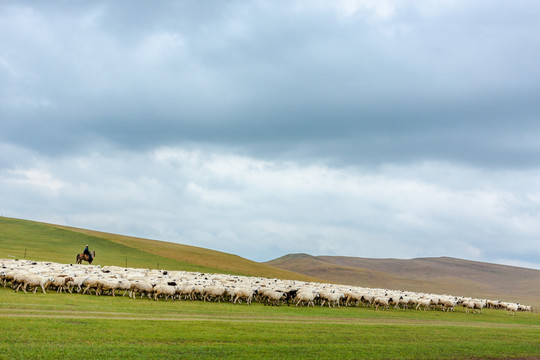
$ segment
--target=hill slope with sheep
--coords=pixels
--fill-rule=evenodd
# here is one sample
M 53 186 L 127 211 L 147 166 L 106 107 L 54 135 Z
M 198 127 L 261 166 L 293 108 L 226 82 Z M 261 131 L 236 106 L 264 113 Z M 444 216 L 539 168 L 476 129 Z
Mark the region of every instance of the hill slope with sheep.
M 153 240 L 144 239 L 77 228 L 10 218 L 0 217 L 0 258 L 9 259 L 26 259 L 64 263 L 75 263 L 76 255 L 82 252 L 87 243 L 97 253 L 93 265 L 176 270 L 215 273 L 219 273 L 310 281 L 319 281 L 315 278 L 280 269 L 243 258 L 239 256 L 198 247 Z

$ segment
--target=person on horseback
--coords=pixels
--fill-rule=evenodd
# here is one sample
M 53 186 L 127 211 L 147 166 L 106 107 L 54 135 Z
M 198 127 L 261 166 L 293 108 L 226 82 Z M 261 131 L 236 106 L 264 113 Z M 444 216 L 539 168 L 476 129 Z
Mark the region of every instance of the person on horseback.
M 87 255 L 89 260 L 89 263 L 91 263 L 93 259 L 92 255 L 89 249 L 89 247 L 87 244 L 83 252 L 83 254 Z

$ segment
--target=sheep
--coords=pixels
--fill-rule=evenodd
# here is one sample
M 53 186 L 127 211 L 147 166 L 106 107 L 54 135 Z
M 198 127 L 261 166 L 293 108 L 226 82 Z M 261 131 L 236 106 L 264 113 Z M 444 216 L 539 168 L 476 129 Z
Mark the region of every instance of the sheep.
M 502 301 L 466 299 L 445 295 L 410 293 L 399 291 L 343 286 L 332 284 L 323 284 L 295 281 L 203 273 L 111 267 L 67 265 L 29 261 L 0 260 L 0 280 L 5 288 L 9 284 L 16 291 L 22 288 L 25 293 L 30 289 L 36 293 L 40 285 L 29 282 L 25 283 L 27 275 L 54 278 L 54 282 L 50 284 L 43 284 L 43 292 L 56 285 L 57 293 L 75 288 L 78 292 L 91 293 L 93 289 L 98 296 L 108 291 L 114 296 L 117 289 L 124 290 L 124 296 L 128 291 L 131 299 L 141 293 L 141 298 L 146 294 L 150 298 L 168 297 L 189 298 L 193 300 L 222 300 L 224 296 L 230 295 L 230 301 L 236 303 L 245 300 L 249 305 L 254 298 L 266 304 L 279 305 L 286 301 L 289 306 L 291 299 L 298 306 L 319 304 L 323 306 L 328 303 L 329 307 L 337 305 L 358 306 L 361 302 L 364 306 L 373 304 L 377 310 L 381 307 L 389 309 L 390 303 L 396 308 L 408 308 L 412 303 L 418 309 L 440 308 L 444 311 L 454 311 L 456 305 L 463 304 L 466 312 L 483 312 L 483 308 L 506 309 L 508 314 L 520 311 L 532 311 L 530 306 L 510 304 Z M 160 290 L 162 286 L 168 291 L 164 292 Z M 387 299 L 387 304 L 381 299 Z
M 16 272 L 7 273 L 6 278 L 10 283 L 11 281 L 11 287 L 17 292 L 21 287 L 24 283 L 24 279 L 27 275 L 31 275 L 24 272 L 14 271 Z
M 191 295 L 194 289 L 194 286 L 190 284 L 184 284 L 182 285 L 177 287 L 177 289 L 178 295 L 180 300 L 182 295 L 183 296 L 186 300 L 191 297 Z
M 483 308 L 485 307 L 486 303 L 480 300 L 466 299 L 462 304 L 465 308 L 466 309 L 466 313 L 469 313 L 471 309 L 472 311 L 473 309 L 473 313 L 477 313 L 477 309 L 480 313 L 483 313 Z
M 60 275 L 62 276 L 53 276 L 54 280 L 51 286 L 53 286 L 57 288 L 57 293 L 61 293 L 63 291 L 65 292 L 66 285 L 68 281 L 72 281 L 73 279 L 74 278 L 64 275 Z
M 345 306 L 350 306 L 352 302 L 356 307 L 362 300 L 362 296 L 361 294 L 351 290 L 344 292 L 345 302 Z
M 97 284 L 96 295 L 100 295 L 105 291 L 109 291 L 110 295 L 115 296 L 115 292 L 116 290 L 120 285 L 121 281 L 120 281 L 113 279 L 101 279 L 103 280 L 99 280 Z
M 267 301 L 267 293 L 270 293 L 275 291 L 277 290 L 272 287 L 266 287 L 266 285 L 262 286 L 264 287 L 259 288 L 259 289 L 255 298 L 256 301 L 266 303 Z
M 439 299 L 438 300 L 438 304 L 443 306 L 442 307 L 443 311 L 454 311 L 454 309 L 458 302 L 456 299 L 448 298 L 441 298 Z
M 34 288 L 34 294 L 36 293 L 38 288 L 41 287 L 43 293 L 46 294 L 46 290 L 49 285 L 54 282 L 54 278 L 38 275 L 33 275 L 27 274 L 29 275 L 23 275 L 21 279 L 22 283 L 17 287 L 17 291 L 22 285 L 22 289 L 26 294 L 26 289 L 28 285 L 33 286 Z
M 500 306 L 501 301 L 486 300 L 486 307 L 489 308 L 494 309 L 498 309 Z
M 286 292 L 285 293 L 285 298 L 284 300 L 287 304 L 287 306 L 290 306 L 290 301 L 294 301 L 295 298 L 298 292 L 298 289 L 291 289 Z
M 141 299 L 146 294 L 150 299 L 152 292 L 153 294 L 153 288 L 155 284 L 152 284 L 146 281 L 138 281 L 138 280 L 131 283 L 129 297 L 135 299 L 137 293 L 141 294 Z
M 6 286 L 6 284 L 7 280 L 6 282 L 7 275 L 6 271 L 1 271 L 0 274 L 0 282 L 4 283 L 3 284 L 4 289 Z
M 196 300 L 204 298 L 203 297 L 204 290 L 204 286 L 199 284 L 193 286 L 193 289 L 190 295 L 190 299 L 192 300 Z
M 429 298 L 421 298 L 416 300 L 416 310 L 419 310 L 422 306 L 425 312 L 425 310 L 429 310 L 431 309 L 431 305 L 435 304 L 434 303 L 433 299 Z
M 364 307 L 366 306 L 370 306 L 375 298 L 375 296 L 370 294 L 361 294 L 361 301 Z
M 302 304 L 306 302 L 308 307 L 310 305 L 314 307 L 314 302 L 316 298 L 318 298 L 319 295 L 315 290 L 311 291 L 303 291 L 301 290 L 297 293 L 296 298 L 297 301 L 296 306 L 298 306 L 301 302 Z
M 321 303 L 321 307 L 324 306 L 325 302 L 328 302 L 328 306 L 331 307 L 336 307 L 334 306 L 340 307 L 340 301 L 342 297 L 343 299 L 343 294 L 339 292 L 329 291 L 322 291 L 319 294 L 320 298 L 322 301 Z
M 240 304 L 243 298 L 244 299 L 245 299 L 247 304 L 250 305 L 255 294 L 255 293 L 254 289 L 247 287 L 242 287 L 240 288 L 234 289 L 231 295 L 232 296 L 234 305 L 238 300 Z
M 173 302 L 174 300 L 177 289 L 175 286 L 171 286 L 167 284 L 159 284 L 154 286 L 153 291 L 154 289 L 154 300 L 157 300 L 158 296 L 163 295 L 165 295 L 165 300 L 167 300 L 170 296 Z
M 72 293 L 73 287 L 77 286 L 77 293 L 79 293 L 82 291 L 82 287 L 85 281 L 89 279 L 89 277 L 78 277 L 74 276 L 76 277 L 70 277 L 71 280 L 67 280 L 66 282 L 66 286 L 69 292 Z
M 217 299 L 219 303 L 222 299 L 223 300 L 227 293 L 227 288 L 222 286 L 211 286 L 203 289 L 203 300 L 205 303 L 208 298 L 208 300 Z
M 411 300 L 409 297 L 405 296 L 399 296 L 395 302 L 395 304 L 394 308 L 396 309 L 400 309 L 400 305 L 403 305 L 403 309 L 409 308 L 408 307 L 411 302 Z
M 117 289 L 118 290 L 124 290 L 123 297 L 129 292 L 131 285 L 132 281 L 126 280 L 122 279 L 124 280 L 119 281 L 119 283 Z
M 510 311 L 515 317 L 515 315 L 519 308 L 519 303 L 514 303 L 516 304 L 508 304 L 506 308 L 506 314 L 508 315 Z
M 265 305 L 271 305 L 276 306 L 280 305 L 280 302 L 285 300 L 286 296 L 287 296 L 285 292 L 270 290 L 272 291 L 267 291 L 264 293 L 264 297 L 263 302 L 264 300 Z
M 82 286 L 85 286 L 85 288 L 82 293 L 84 295 L 87 291 L 90 295 L 91 293 L 91 291 L 94 290 L 95 294 L 98 295 L 98 291 L 97 291 L 99 284 L 100 279 L 99 278 L 95 278 L 89 277 L 85 279 Z
M 389 306 L 393 303 L 393 298 L 391 297 L 376 297 L 373 302 L 373 303 L 375 306 L 376 310 L 378 310 L 379 306 L 381 306 L 386 309 L 389 310 Z

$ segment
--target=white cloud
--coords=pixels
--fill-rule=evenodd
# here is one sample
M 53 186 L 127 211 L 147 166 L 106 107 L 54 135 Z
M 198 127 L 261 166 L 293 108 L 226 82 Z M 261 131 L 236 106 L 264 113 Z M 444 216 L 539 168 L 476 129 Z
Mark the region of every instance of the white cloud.
M 329 1 L 299 1 L 293 2 L 169 2 L 158 8 L 148 3 L 99 2 L 8 4 L 0 5 L 0 209 L 3 214 L 208 246 L 258 259 L 299 252 L 406 257 L 436 255 L 535 262 L 531 255 L 538 255 L 540 205 L 538 127 L 538 41 L 538 6 L 530 2 L 505 3 L 452 1 L 343 0 Z
M 46 170 L 37 168 L 32 168 L 28 169 L 16 169 L 8 172 L 7 175 L 4 179 L 8 184 L 11 183 L 15 185 L 15 187 L 23 188 L 27 185 L 52 191 L 56 193 L 65 186 L 64 182 L 56 178 Z
M 144 65 L 159 66 L 162 62 L 171 58 L 182 58 L 186 51 L 186 46 L 185 41 L 181 35 L 177 33 L 167 32 L 157 32 L 146 36 L 139 45 L 136 51 L 135 50 L 136 55 Z
M 64 158 L 59 162 L 37 157 L 27 162 L 27 167 L 15 170 L 5 169 L 0 177 L 0 185 L 6 196 L 2 204 L 4 214 L 46 221 L 50 219 L 71 225 L 196 245 L 233 253 L 257 260 L 267 260 L 290 252 L 377 257 L 451 256 L 488 261 L 503 258 L 509 239 L 518 239 L 519 245 L 513 244 L 514 261 L 526 261 L 520 257 L 539 253 L 534 237 L 540 236 L 540 188 L 530 188 L 525 192 L 513 188 L 513 183 L 492 173 L 444 163 L 427 163 L 410 166 L 387 166 L 377 169 L 339 168 L 290 162 L 266 161 L 228 153 L 167 147 L 144 154 L 124 153 L 91 154 Z M 40 187 L 55 192 L 55 201 L 51 203 L 49 194 L 32 192 L 30 200 L 26 189 Z M 512 176 L 523 182 L 537 178 L 538 173 L 520 173 Z M 32 201 L 32 210 L 20 205 Z

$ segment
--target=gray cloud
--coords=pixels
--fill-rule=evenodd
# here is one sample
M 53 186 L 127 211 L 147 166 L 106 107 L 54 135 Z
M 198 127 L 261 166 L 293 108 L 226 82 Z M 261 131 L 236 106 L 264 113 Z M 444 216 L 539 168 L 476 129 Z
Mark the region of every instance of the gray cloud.
M 419 3 L 406 5 L 389 2 L 378 7 L 358 1 L 356 7 L 324 4 L 308 11 L 302 2 L 294 4 L 270 3 L 166 4 L 160 9 L 143 2 L 130 4 L 104 2 L 95 4 L 36 3 L 27 7 L 4 6 L 2 24 L 2 77 L 7 80 L 2 90 L 3 139 L 46 152 L 60 152 L 66 147 L 72 149 L 98 138 L 130 148 L 151 148 L 166 142 L 170 145 L 195 142 L 227 145 L 236 144 L 258 156 L 272 150 L 272 157 L 301 147 L 314 157 L 328 156 L 343 162 L 366 160 L 399 162 L 430 158 L 493 166 L 523 166 L 537 165 L 537 150 L 534 144 L 508 143 L 508 139 L 524 137 L 537 130 L 539 73 L 536 64 L 540 49 L 536 40 L 538 7 L 527 2 L 517 2 L 508 7 L 486 3 L 466 4 L 459 2 L 438 12 L 436 6 Z
M 510 262 L 534 263 L 538 208 L 536 177 L 539 165 L 538 126 L 540 86 L 538 24 L 540 6 L 530 0 L 507 3 L 484 1 L 297 1 L 291 2 L 162 2 L 159 6 L 145 2 L 33 2 L 0 4 L 0 177 L 3 212 L 8 215 L 47 220 L 201 245 L 242 254 L 257 259 L 294 251 L 375 256 L 436 256 L 441 242 L 445 244 L 445 255 Z M 503 250 L 508 238 L 520 244 L 513 252 Z

